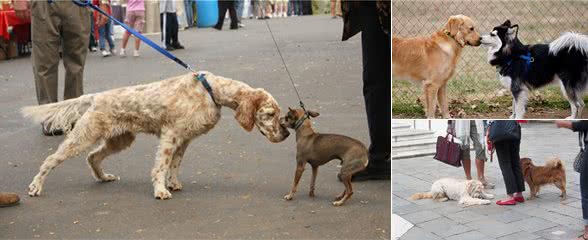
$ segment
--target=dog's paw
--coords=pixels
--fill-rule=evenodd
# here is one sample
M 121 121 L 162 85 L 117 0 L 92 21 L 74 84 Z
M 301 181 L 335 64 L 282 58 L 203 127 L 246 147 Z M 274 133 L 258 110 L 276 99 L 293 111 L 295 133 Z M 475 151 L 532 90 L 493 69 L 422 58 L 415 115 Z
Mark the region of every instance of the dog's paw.
M 168 190 L 164 189 L 162 190 L 157 190 L 154 192 L 154 196 L 157 200 L 158 199 L 164 200 L 172 198 L 172 195 Z
M 120 180 L 120 177 L 117 176 L 112 174 L 105 173 L 101 179 L 100 180 L 100 181 L 105 182 L 109 182 L 113 181 Z
M 343 205 L 344 201 L 342 200 L 338 200 L 340 201 L 336 201 L 332 202 L 333 206 L 339 206 Z
M 285 200 L 289 200 L 288 201 L 293 199 L 293 194 L 288 194 L 283 197 Z
M 494 199 L 495 196 L 492 194 L 486 194 L 487 199 Z
M 42 184 L 34 182 L 32 182 L 29 186 L 28 191 L 28 195 L 32 197 L 39 196 L 42 190 Z
M 168 181 L 167 187 L 169 190 L 174 191 L 181 191 L 183 187 L 184 186 L 180 183 L 182 182 L 176 181 L 170 181 L 169 183 Z
M 310 191 L 312 192 L 309 192 L 309 197 L 315 197 L 315 195 L 314 191 Z
M 482 202 L 480 202 L 484 205 L 488 205 L 492 203 L 491 202 L 490 200 L 482 200 Z

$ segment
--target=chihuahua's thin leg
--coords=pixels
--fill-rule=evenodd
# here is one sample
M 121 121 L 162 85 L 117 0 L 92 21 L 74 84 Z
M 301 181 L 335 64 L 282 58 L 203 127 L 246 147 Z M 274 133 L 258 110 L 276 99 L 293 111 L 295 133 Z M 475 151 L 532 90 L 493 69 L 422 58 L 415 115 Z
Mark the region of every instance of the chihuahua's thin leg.
M 314 192 L 315 188 L 315 183 L 318 171 L 318 166 L 312 166 L 312 176 L 310 186 L 310 190 L 309 195 L 310 197 L 314 197 L 315 196 Z
M 294 195 L 297 190 L 297 187 L 300 180 L 303 172 L 304 170 L 304 162 L 300 163 L 298 163 L 296 170 L 294 182 L 291 190 L 290 193 L 283 197 L 287 200 L 292 200 L 292 199 Z

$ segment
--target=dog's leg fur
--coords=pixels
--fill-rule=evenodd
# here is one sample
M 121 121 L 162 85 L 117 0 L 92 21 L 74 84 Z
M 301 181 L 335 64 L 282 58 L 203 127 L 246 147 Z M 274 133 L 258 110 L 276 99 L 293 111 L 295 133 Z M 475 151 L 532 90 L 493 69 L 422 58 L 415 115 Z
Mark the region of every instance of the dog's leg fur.
M 157 155 L 155 164 L 153 169 L 151 173 L 154 190 L 154 197 L 163 200 L 171 198 L 172 194 L 166 189 L 166 182 L 169 172 L 172 160 L 174 155 L 178 150 L 181 146 L 181 144 L 174 130 L 168 130 L 163 132 L 160 138 L 160 144 Z
M 425 110 L 426 118 L 435 118 L 436 112 L 436 104 L 437 106 L 436 99 L 437 93 L 439 88 L 433 83 L 426 81 L 423 85 L 423 89 L 425 102 L 424 107 L 425 105 Z
M 444 85 L 440 87 L 437 93 L 439 107 L 442 113 L 443 118 L 449 119 L 451 117 L 449 113 L 449 108 L 446 90 L 447 90 L 447 86 L 445 85 Z
M 171 168 L 169 176 L 167 183 L 167 188 L 173 191 L 179 191 L 182 189 L 182 185 L 178 178 L 179 174 L 179 168 L 185 152 L 190 142 L 188 139 L 187 141 L 183 143 L 177 151 L 176 151 L 172 160 Z
M 41 166 L 38 174 L 34 178 L 30 185 L 28 194 L 31 196 L 37 196 L 41 193 L 46 176 L 57 166 L 67 159 L 78 155 L 93 144 L 99 139 L 98 135 L 103 133 L 93 131 L 93 128 L 98 126 L 100 124 L 97 119 L 99 118 L 90 113 L 86 113 L 77 123 L 72 131 L 60 145 L 55 153 L 47 157 Z
M 351 197 L 353 193 L 352 189 L 351 180 L 352 175 L 341 175 L 342 182 L 343 182 L 345 186 L 345 190 L 343 195 L 339 200 L 339 196 L 332 204 L 335 206 L 340 206 Z
M 528 90 L 525 89 L 527 88 L 523 88 L 517 93 L 513 93 L 513 99 L 515 99 L 513 102 L 513 110 L 515 118 L 516 119 L 520 119 L 524 118 L 524 115 L 526 111 L 526 107 L 528 99 Z
M 315 187 L 315 183 L 318 172 L 318 166 L 312 166 L 312 176 L 310 185 L 310 189 L 309 196 L 311 197 L 315 197 L 315 192 L 314 194 Z
M 459 200 L 459 204 L 463 204 L 464 206 L 465 207 L 475 205 L 486 205 L 491 203 L 489 200 L 483 199 L 474 198 L 470 196 L 464 196 Z
M 485 193 L 487 192 L 482 192 L 481 198 L 482 197 L 484 199 L 494 199 L 494 195 L 493 194 Z
M 135 138 L 134 134 L 128 132 L 121 135 L 105 140 L 100 146 L 90 153 L 87 157 L 87 161 L 92 171 L 93 176 L 98 180 L 105 182 L 117 180 L 118 178 L 117 176 L 103 172 L 101 165 L 102 161 L 108 156 L 112 154 L 117 153 L 129 147 L 133 142 Z
M 568 117 L 566 118 L 570 119 L 574 119 L 578 116 L 576 115 L 578 111 L 578 110 L 576 106 L 576 101 L 570 96 L 573 96 L 573 90 L 571 91 L 568 90 L 561 79 L 560 78 L 559 84 L 560 82 L 560 89 L 562 93 L 562 94 L 569 103 L 570 105 L 571 111 L 571 115 Z
M 302 161 L 298 161 L 297 168 L 296 167 L 295 177 L 291 190 L 288 194 L 284 196 L 284 199 L 288 200 L 292 200 L 296 191 L 297 191 L 297 187 L 301 177 L 304 171 L 304 166 L 306 162 Z
M 563 182 L 554 182 L 555 186 L 559 188 L 561 191 L 560 197 L 563 202 L 564 199 L 565 201 L 567 197 L 566 190 L 566 185 L 565 181 Z

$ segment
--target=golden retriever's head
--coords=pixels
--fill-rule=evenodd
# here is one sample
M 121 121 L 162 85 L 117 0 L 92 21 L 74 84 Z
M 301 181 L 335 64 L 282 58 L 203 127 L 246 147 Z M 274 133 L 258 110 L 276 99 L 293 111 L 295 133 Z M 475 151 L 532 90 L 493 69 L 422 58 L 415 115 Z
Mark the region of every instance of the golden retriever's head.
M 257 90 L 240 93 L 238 105 L 236 112 L 235 118 L 246 131 L 251 131 L 256 125 L 261 133 L 270 141 L 276 143 L 285 140 L 289 135 L 289 131 L 280 124 L 280 109 L 275 99 L 266 91 L 262 89 L 255 89 Z
M 304 120 L 301 119 L 304 118 L 305 114 L 304 110 L 302 108 L 298 108 L 294 109 L 288 108 L 289 110 L 287 114 L 283 117 L 280 120 L 281 125 L 288 128 L 296 129 L 296 126 L 299 121 L 309 122 L 308 118 Z M 314 118 L 319 116 L 320 114 L 317 112 L 309 110 L 307 110 L 309 117 L 313 117 Z
M 484 186 L 482 182 L 478 180 L 468 180 L 466 184 L 466 190 L 469 195 L 474 198 L 480 198 L 483 196 Z
M 445 32 L 454 39 L 463 47 L 467 44 L 471 46 L 479 46 L 481 43 L 481 39 L 480 35 L 476 29 L 474 21 L 470 17 L 462 15 L 454 15 L 449 18 L 444 28 Z

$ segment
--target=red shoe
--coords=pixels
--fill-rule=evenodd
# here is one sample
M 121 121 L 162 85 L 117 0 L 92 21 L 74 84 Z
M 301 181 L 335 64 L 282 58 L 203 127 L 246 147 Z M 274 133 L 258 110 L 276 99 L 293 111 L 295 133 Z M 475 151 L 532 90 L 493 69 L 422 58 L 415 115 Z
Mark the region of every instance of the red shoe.
M 499 200 L 495 203 L 498 205 L 516 205 L 516 202 L 518 202 L 514 199 L 511 199 L 507 200 Z
M 517 196 L 519 197 L 515 197 L 514 200 L 517 202 L 521 203 L 525 202 L 525 200 L 523 196 Z

